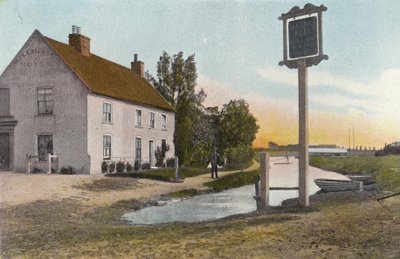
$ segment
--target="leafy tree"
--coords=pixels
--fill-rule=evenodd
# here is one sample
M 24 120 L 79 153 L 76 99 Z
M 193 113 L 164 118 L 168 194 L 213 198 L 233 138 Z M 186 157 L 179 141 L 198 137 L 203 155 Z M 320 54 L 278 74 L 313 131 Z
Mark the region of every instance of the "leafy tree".
M 250 111 L 249 106 L 243 98 L 238 100 L 231 100 L 228 104 L 224 104 L 221 114 L 219 129 L 219 140 L 220 150 L 222 150 L 224 154 L 228 156 L 228 162 L 231 163 L 237 161 L 242 165 L 251 160 L 252 155 L 251 150 L 252 143 L 255 138 L 259 128 L 256 119 Z M 248 161 L 242 161 L 242 158 Z
M 220 114 L 217 107 L 210 107 L 204 109 L 200 112 L 199 117 L 195 125 L 195 132 L 192 140 L 192 144 L 194 148 L 192 155 L 191 161 L 200 164 L 206 164 L 209 162 L 210 154 L 214 147 L 219 147 L 218 138 L 218 129 L 220 118 Z
M 192 140 L 195 130 L 195 126 L 198 116 L 193 116 L 193 114 L 198 114 L 202 103 L 206 95 L 203 90 L 197 93 L 195 91 L 197 76 L 197 72 L 195 60 L 195 56 L 193 54 L 185 59 L 182 51 L 170 57 L 168 53 L 164 51 L 157 64 L 157 74 L 155 78 L 148 73 L 146 73 L 147 78 L 171 105 L 175 111 L 175 129 L 174 136 L 175 152 L 178 156 L 181 164 L 188 159 L 193 149 Z

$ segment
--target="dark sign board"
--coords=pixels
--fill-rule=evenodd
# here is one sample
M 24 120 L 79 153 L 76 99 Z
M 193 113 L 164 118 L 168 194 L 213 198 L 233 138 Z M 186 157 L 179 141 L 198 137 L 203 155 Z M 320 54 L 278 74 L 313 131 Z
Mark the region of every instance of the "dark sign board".
M 307 67 L 314 65 L 318 65 L 322 60 L 328 59 L 328 56 L 323 54 L 322 41 L 322 12 L 327 11 L 326 7 L 322 5 L 318 7 L 311 4 L 306 4 L 303 9 L 302 9 L 297 6 L 293 7 L 289 12 L 281 15 L 278 19 L 283 21 L 283 61 L 279 62 L 280 65 L 285 65 L 289 68 L 297 68 L 300 61 L 305 60 Z
M 288 22 L 288 43 L 289 47 L 288 49 L 289 55 L 289 59 L 292 59 L 304 57 L 314 56 L 319 54 L 318 41 L 318 23 L 317 16 L 312 16 L 306 18 L 293 20 Z

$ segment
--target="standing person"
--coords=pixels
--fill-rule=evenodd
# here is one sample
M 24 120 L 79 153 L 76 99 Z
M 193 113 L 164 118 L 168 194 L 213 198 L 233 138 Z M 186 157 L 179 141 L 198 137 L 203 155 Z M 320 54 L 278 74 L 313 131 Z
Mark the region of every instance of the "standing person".
M 216 178 L 220 178 L 218 176 L 218 152 L 217 154 L 216 149 L 215 147 L 211 155 L 211 176 L 212 180 L 214 177 L 214 173 Z

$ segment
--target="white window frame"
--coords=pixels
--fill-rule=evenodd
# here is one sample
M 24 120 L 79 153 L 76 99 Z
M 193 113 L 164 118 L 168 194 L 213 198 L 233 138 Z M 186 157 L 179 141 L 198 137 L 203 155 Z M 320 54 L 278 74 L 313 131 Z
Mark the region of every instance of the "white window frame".
M 138 127 L 142 127 L 142 110 L 140 109 L 135 109 L 135 126 Z M 137 115 L 140 113 L 140 116 Z
M 108 102 L 103 102 L 103 117 L 102 115 L 103 124 L 112 124 L 113 118 L 113 110 L 112 103 Z M 108 115 L 108 111 L 105 111 L 105 107 L 108 105 L 110 106 L 109 119 L 108 116 L 106 117 L 106 113 Z
M 161 129 L 163 130 L 167 130 L 167 115 L 165 114 L 161 114 Z
M 36 114 L 40 116 L 46 116 L 53 115 L 54 111 L 54 103 L 53 88 L 51 87 L 38 87 L 36 90 L 36 108 L 37 112 Z M 41 102 L 44 103 L 44 109 L 46 110 L 45 112 L 41 112 L 39 107 L 40 107 L 39 103 Z M 44 96 L 44 100 L 39 100 L 39 91 L 44 91 L 43 96 Z M 50 96 L 52 98 L 49 100 L 46 99 Z M 46 93 L 46 91 L 50 91 L 50 93 Z M 50 107 L 51 111 L 47 111 Z
M 149 126 L 151 129 L 155 129 L 156 127 L 156 113 L 154 112 L 150 112 L 149 125 Z M 154 115 L 154 117 L 152 120 L 152 115 Z
M 103 137 L 103 160 L 111 160 L 112 154 L 112 135 L 110 134 L 104 134 Z M 110 138 L 110 146 L 108 147 L 105 146 L 106 142 L 105 138 L 108 137 Z M 109 155 L 106 154 L 109 153 Z

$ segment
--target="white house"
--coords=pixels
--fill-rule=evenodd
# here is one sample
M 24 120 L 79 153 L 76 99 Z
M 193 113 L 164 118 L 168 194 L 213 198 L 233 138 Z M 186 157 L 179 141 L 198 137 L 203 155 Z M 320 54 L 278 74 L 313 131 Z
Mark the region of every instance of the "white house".
M 174 151 L 173 139 L 175 115 L 171 106 L 152 86 L 144 77 L 144 64 L 135 57 L 130 69 L 95 55 L 90 52 L 90 38 L 80 34 L 80 28 L 73 25 L 73 32 L 69 36 L 69 45 L 59 42 L 44 36 L 36 29 L 0 77 L 0 169 L 27 172 L 27 156 L 35 157 L 33 167 L 45 170 L 49 153 L 58 156 L 58 170 L 64 166 L 73 166 L 81 173 L 97 174 L 101 172 L 101 164 L 103 160 L 123 160 L 132 162 L 136 160 L 146 163 L 155 164 L 154 150 L 164 141 L 171 147 L 165 157 L 173 157 Z

